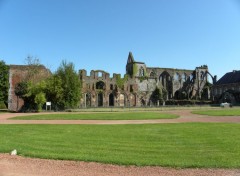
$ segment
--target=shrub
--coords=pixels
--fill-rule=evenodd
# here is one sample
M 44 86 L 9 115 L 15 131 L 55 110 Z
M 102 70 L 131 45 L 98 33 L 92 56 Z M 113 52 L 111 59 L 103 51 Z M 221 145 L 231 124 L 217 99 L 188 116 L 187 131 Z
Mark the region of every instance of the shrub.
M 182 105 L 180 106 L 185 105 L 205 105 L 212 104 L 212 103 L 211 101 L 207 101 L 193 100 L 168 100 L 164 103 L 167 105 Z
M 0 109 L 7 109 L 7 108 L 4 102 L 2 101 L 0 101 Z

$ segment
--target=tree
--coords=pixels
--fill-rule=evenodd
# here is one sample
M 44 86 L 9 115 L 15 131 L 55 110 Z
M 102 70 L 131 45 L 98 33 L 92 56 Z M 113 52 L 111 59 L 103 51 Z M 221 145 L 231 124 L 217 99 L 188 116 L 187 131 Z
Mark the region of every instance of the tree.
M 32 56 L 28 56 L 26 59 L 27 64 L 24 76 L 22 79 L 22 82 L 18 83 L 15 88 L 15 94 L 19 97 L 17 98 L 22 98 L 24 101 L 24 105 L 21 110 L 26 111 L 30 111 L 34 110 L 41 111 L 43 105 L 46 101 L 46 82 L 45 80 L 51 75 L 50 71 L 46 69 L 43 65 L 41 65 L 38 58 L 33 58 Z
M 70 63 L 65 62 L 67 61 L 62 61 L 62 62 L 56 73 L 56 77 L 57 76 L 61 79 L 62 83 L 61 88 L 62 86 L 63 91 L 62 104 L 63 108 L 76 108 L 80 100 L 81 92 L 81 83 L 78 74 L 74 69 L 74 64 L 70 62 Z
M 24 98 L 24 97 L 28 92 L 28 87 L 27 82 L 20 82 L 16 85 L 15 90 L 15 95 L 19 97 L 20 98 Z
M 151 99 L 154 104 L 154 105 L 158 105 L 158 101 L 159 103 L 162 98 L 162 92 L 157 86 L 156 89 L 152 92 Z
M 4 102 L 5 104 L 6 106 L 8 101 L 8 97 L 9 81 L 9 66 L 6 65 L 4 61 L 1 60 L 0 63 L 0 102 Z
M 37 105 L 37 111 L 41 111 L 42 109 L 43 104 L 47 101 L 46 100 L 45 93 L 41 92 L 39 92 L 39 93 L 35 95 L 34 101 Z
M 24 106 L 22 110 L 28 111 L 29 110 L 34 110 L 41 111 L 42 109 L 43 104 L 46 102 L 45 89 L 46 91 L 46 84 L 44 80 L 41 81 L 37 83 L 27 82 L 21 82 L 16 85 L 15 90 L 15 94 L 19 97 L 17 98 L 22 98 L 24 101 Z
M 38 83 L 34 83 L 34 84 L 30 82 L 29 81 L 28 88 L 28 94 L 27 92 L 26 97 L 30 98 L 32 100 L 30 101 L 35 103 L 35 106 L 39 112 L 40 110 L 41 112 L 43 104 L 46 102 L 45 92 L 46 88 L 46 84 L 44 80 Z
M 161 103 L 165 102 L 167 99 L 167 92 L 164 88 L 160 88 L 156 87 L 156 88 L 152 93 L 151 98 L 152 102 L 156 105 L 159 103 L 157 102 Z
M 62 81 L 60 77 L 58 75 L 54 74 L 46 80 L 46 90 L 45 90 L 47 102 L 48 101 L 52 102 L 52 106 L 56 111 L 59 108 L 63 107 L 64 104 L 63 99 L 63 94 Z

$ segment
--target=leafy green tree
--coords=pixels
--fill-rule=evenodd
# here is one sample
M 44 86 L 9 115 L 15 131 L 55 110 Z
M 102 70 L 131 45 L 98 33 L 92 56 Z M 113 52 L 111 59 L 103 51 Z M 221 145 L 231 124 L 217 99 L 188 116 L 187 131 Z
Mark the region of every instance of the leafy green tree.
M 78 73 L 74 70 L 74 64 L 70 62 L 70 63 L 65 62 L 67 61 L 62 61 L 62 62 L 56 73 L 57 76 L 59 76 L 62 82 L 62 84 L 61 86 L 63 90 L 63 94 L 62 103 L 63 108 L 75 108 L 79 104 L 81 93 L 81 84 Z
M 37 83 L 28 82 L 28 90 L 26 95 L 25 93 L 25 98 L 27 101 L 27 102 L 31 103 L 30 108 L 32 109 L 36 109 L 37 111 L 41 111 L 42 109 L 43 104 L 46 102 L 45 89 L 46 91 L 46 82 L 43 80 Z
M 9 66 L 6 65 L 4 61 L 1 60 L 0 63 L 0 102 L 4 102 L 5 104 L 6 105 L 7 105 L 8 97 L 9 81 Z
M 46 101 L 46 94 L 45 96 L 46 88 L 46 81 L 45 81 L 48 77 L 48 75 L 41 74 L 41 70 L 44 66 L 40 65 L 39 59 L 28 56 L 26 59 L 27 65 L 26 70 L 26 74 L 22 82 L 18 83 L 15 88 L 15 94 L 19 97 L 17 98 L 22 98 L 24 101 L 24 105 L 21 110 L 26 111 L 36 110 L 41 111 L 43 105 Z
M 55 109 L 55 110 L 67 108 L 76 108 L 80 101 L 81 89 L 81 84 L 78 73 L 74 69 L 73 63 L 68 63 L 64 60 L 58 69 L 53 75 L 46 77 L 42 77 L 38 78 L 38 73 L 39 69 L 38 69 L 41 65 L 39 64 L 39 60 L 33 59 L 32 57 L 28 57 L 27 59 L 29 67 L 28 70 L 27 75 L 25 80 L 17 85 L 15 89 L 15 93 L 18 97 L 23 99 L 25 103 L 24 104 L 24 110 L 31 110 L 36 109 L 39 111 L 41 111 L 43 105 L 46 101 L 50 101 Z
M 48 101 L 52 102 L 52 106 L 55 110 L 59 110 L 57 109 L 60 108 L 64 105 L 63 96 L 62 80 L 61 79 L 58 75 L 54 74 L 46 80 L 46 90 L 45 90 L 47 101 Z
M 152 93 L 151 98 L 152 102 L 156 105 L 159 103 L 157 102 L 162 103 L 167 100 L 167 92 L 164 88 L 160 88 L 156 87 L 156 88 Z
M 39 92 L 39 93 L 35 95 L 34 101 L 37 105 L 37 110 L 40 111 L 42 110 L 42 107 L 43 105 L 46 101 L 45 93 L 41 92 Z
M 22 82 L 20 82 L 16 85 L 15 90 L 15 95 L 19 97 L 20 98 L 24 98 L 24 97 L 28 92 L 28 83 L 24 81 Z
M 156 88 L 152 93 L 151 98 L 152 102 L 156 105 L 158 104 L 158 101 L 159 103 L 162 98 L 162 92 L 157 86 Z

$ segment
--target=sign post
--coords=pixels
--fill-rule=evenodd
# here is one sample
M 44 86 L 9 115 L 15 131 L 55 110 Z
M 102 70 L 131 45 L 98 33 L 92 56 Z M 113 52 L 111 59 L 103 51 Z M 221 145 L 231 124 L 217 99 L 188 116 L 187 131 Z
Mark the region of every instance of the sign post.
M 48 105 L 50 108 L 50 112 L 51 110 L 51 102 L 46 102 L 46 112 L 47 110 Z

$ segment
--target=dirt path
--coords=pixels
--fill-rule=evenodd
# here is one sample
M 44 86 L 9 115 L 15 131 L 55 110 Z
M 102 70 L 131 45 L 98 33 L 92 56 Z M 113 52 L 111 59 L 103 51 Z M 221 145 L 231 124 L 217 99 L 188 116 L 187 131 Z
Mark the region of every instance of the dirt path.
M 177 123 L 198 122 L 215 122 L 236 123 L 240 123 L 240 117 L 238 116 L 229 116 L 213 117 L 201 115 L 193 114 L 192 115 L 191 110 L 175 110 L 171 111 L 162 111 L 160 112 L 164 112 L 176 114 L 180 116 L 179 118 L 175 119 L 165 119 L 143 120 L 12 120 L 8 118 L 19 116 L 33 115 L 37 115 L 42 114 L 40 113 L 8 113 L 0 114 L 0 124 L 143 124 L 164 123 Z M 48 113 L 41 113 L 43 114 L 47 114 Z M 53 113 L 56 114 L 58 113 Z
M 240 169 L 178 169 L 158 167 L 152 167 L 120 166 L 105 164 L 89 162 L 64 161 L 56 160 L 37 159 L 31 158 L 27 158 L 19 156 L 12 156 L 8 154 L 0 154 L 0 176 L 53 176 L 57 175 L 72 176 L 78 175 L 83 176 L 123 176 L 160 176 L 193 176 L 197 175 L 206 176 L 240 176 Z M 0 124 L 133 124 L 156 123 L 176 123 L 199 122 L 219 122 L 236 123 L 240 123 L 240 117 L 211 117 L 191 114 L 190 110 L 177 110 L 173 111 L 164 111 L 180 115 L 180 117 L 176 119 L 147 120 L 10 120 L 9 118 L 17 116 L 34 115 L 30 113 L 26 114 L 20 113 L 10 113 L 0 114 Z
M 11 156 L 8 154 L 0 154 L 0 176 L 54 176 L 58 175 L 71 176 L 124 176 L 177 176 L 193 176 L 197 175 L 206 176 L 240 176 L 240 169 L 229 170 L 227 169 L 177 169 L 158 167 L 147 167 L 125 166 L 119 166 L 113 165 L 88 162 L 65 161 L 40 159 L 26 158 L 18 156 Z

